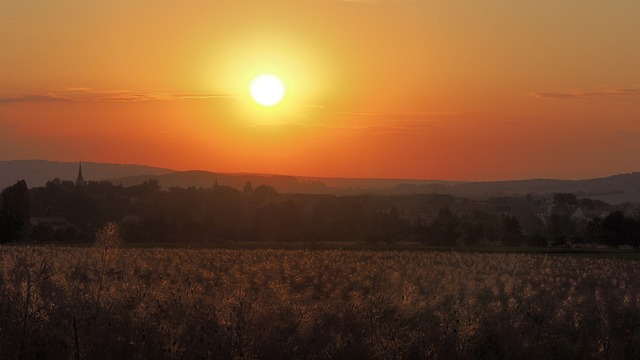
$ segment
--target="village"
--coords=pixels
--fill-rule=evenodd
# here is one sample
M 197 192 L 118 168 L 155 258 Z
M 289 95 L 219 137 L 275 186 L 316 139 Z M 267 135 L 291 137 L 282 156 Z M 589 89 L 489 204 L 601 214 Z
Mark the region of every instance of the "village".
M 295 242 L 418 243 L 436 246 L 530 246 L 543 247 L 626 246 L 637 247 L 640 241 L 639 207 L 630 203 L 611 205 L 601 201 L 578 197 L 571 193 L 493 197 L 486 199 L 472 199 L 444 194 L 385 195 L 373 194 L 350 195 L 278 193 L 272 186 L 261 184 L 254 187 L 250 181 L 241 189 L 215 184 L 208 188 L 171 188 L 163 191 L 157 181 L 150 180 L 138 185 L 125 187 L 106 181 L 84 181 L 81 164 L 75 182 L 54 179 L 42 187 L 28 188 L 22 181 L 3 191 L 2 219 L 4 242 L 91 242 L 96 231 L 107 222 L 118 224 L 125 242 L 135 243 L 194 243 L 211 245 L 230 242 Z M 20 228 L 16 226 L 21 220 L 24 224 Z

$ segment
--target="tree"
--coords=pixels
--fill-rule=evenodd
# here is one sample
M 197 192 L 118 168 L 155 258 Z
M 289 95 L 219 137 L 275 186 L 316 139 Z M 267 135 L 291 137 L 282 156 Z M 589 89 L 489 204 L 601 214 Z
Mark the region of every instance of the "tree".
M 244 184 L 243 192 L 246 193 L 252 193 L 253 191 L 253 187 L 251 181 L 247 181 L 245 185 Z
M 132 187 L 143 193 L 147 193 L 160 191 L 161 187 L 158 179 L 154 178 L 150 178 L 139 185 Z
M 30 240 L 38 242 L 47 242 L 52 240 L 54 231 L 51 226 L 40 224 L 38 224 L 31 229 Z
M 632 244 L 633 240 L 631 239 L 633 231 L 633 225 L 630 219 L 626 219 L 623 212 L 619 211 L 613 212 L 603 219 L 602 226 L 602 241 L 609 246 L 619 246 L 625 244 Z
M 567 203 L 566 194 L 562 193 L 555 193 L 553 196 L 554 204 L 557 206 L 566 206 Z
M 459 218 L 447 207 L 439 209 L 438 215 L 431 224 L 435 241 L 437 245 L 454 245 L 459 235 L 457 229 L 460 222 Z
M 402 222 L 400 219 L 396 206 L 392 206 L 388 211 L 376 211 L 371 219 L 368 227 L 369 233 L 367 237 L 367 241 L 376 242 L 380 241 L 389 242 L 394 242 L 400 239 L 402 231 Z
M 30 213 L 29 202 L 29 192 L 25 180 L 20 180 L 15 185 L 5 188 L 2 192 L 2 209 L 0 213 L 0 242 L 16 242 L 26 239 L 29 226 Z
M 549 217 L 548 232 L 551 238 L 557 238 L 569 236 L 574 234 L 576 225 L 570 218 L 568 215 L 562 215 L 554 214 Z
M 473 222 L 467 219 L 462 221 L 460 225 L 461 233 L 461 237 L 466 247 L 467 246 L 472 245 L 476 245 L 485 238 L 485 225 L 481 222 Z
M 302 219 L 300 209 L 292 200 L 288 200 L 281 204 L 280 215 L 280 225 L 283 229 L 287 230 L 292 229 L 298 229 L 302 224 Z
M 503 220 L 503 241 L 504 245 L 508 245 L 515 246 L 521 245 L 522 241 L 522 233 L 520 224 L 517 218 L 514 216 L 506 215 Z
M 556 193 L 553 197 L 555 205 L 560 207 L 571 206 L 575 206 L 578 204 L 578 200 L 576 196 L 572 193 Z
M 247 193 L 251 193 L 252 201 L 255 205 L 261 205 L 274 198 L 278 195 L 277 191 L 272 187 L 268 185 L 261 185 L 252 190 Z
M 253 191 L 254 196 L 261 199 L 264 199 L 275 196 L 278 194 L 276 190 L 272 186 L 266 185 L 262 184 L 264 185 L 257 186 Z M 251 192 L 251 190 L 246 190 L 246 185 L 245 187 L 245 192 Z M 250 182 L 246 183 L 250 186 L 251 184 Z
M 546 247 L 547 245 L 547 240 L 545 236 L 540 233 L 532 233 L 528 238 L 528 246 L 537 247 Z

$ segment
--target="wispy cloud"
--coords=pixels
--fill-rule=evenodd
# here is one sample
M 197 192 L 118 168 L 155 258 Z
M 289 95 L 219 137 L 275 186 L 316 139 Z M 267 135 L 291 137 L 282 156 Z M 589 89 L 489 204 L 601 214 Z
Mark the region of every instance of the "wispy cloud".
M 358 3 L 374 3 L 383 2 L 383 0 L 327 0 L 330 2 L 341 2 Z
M 340 113 L 342 114 L 362 116 L 378 116 L 383 117 L 390 116 L 394 117 L 399 116 L 435 116 L 439 117 L 450 116 L 457 116 L 480 115 L 491 115 L 493 114 L 478 112 L 447 112 L 425 111 L 390 111 L 363 110 L 359 111 L 345 111 Z
M 222 99 L 233 98 L 232 96 L 228 95 L 215 94 L 191 93 L 186 93 L 184 94 L 175 94 L 171 95 L 173 100 L 174 99 Z
M 138 102 L 145 101 L 162 100 L 166 100 L 161 98 L 156 94 L 134 93 L 118 93 L 116 94 L 109 94 L 102 96 L 98 96 L 89 100 L 94 101 L 104 101 L 127 102 Z
M 187 100 L 192 99 L 196 100 L 219 99 L 232 98 L 231 96 L 218 94 L 198 93 L 175 93 L 177 94 L 151 92 L 147 93 L 143 92 L 135 92 L 124 90 L 98 90 L 80 87 L 66 87 L 54 89 L 53 93 L 45 94 L 28 94 L 19 96 L 0 98 L 0 104 L 5 103 L 15 103 L 20 102 L 27 103 L 46 102 L 69 101 L 93 101 L 118 102 L 166 101 L 183 100 Z
M 136 102 L 145 101 L 162 101 L 185 100 L 193 99 L 196 100 L 201 100 L 225 98 L 231 98 L 230 96 L 214 94 L 188 93 L 177 94 L 161 93 L 137 93 L 122 91 L 116 92 L 106 92 L 101 95 L 96 96 L 90 99 L 92 101 L 118 101 L 123 102 L 132 101 Z M 93 94 L 99 94 L 98 92 Z
M 70 99 L 63 97 L 51 94 L 26 94 L 21 96 L 13 97 L 8 97 L 0 98 L 0 103 L 18 103 L 29 102 L 36 103 L 49 102 L 53 102 L 70 101 Z
M 545 99 L 569 101 L 577 101 L 590 103 L 594 103 L 598 100 L 610 98 L 640 97 L 640 87 L 633 87 L 629 88 L 609 89 L 594 91 L 588 91 L 574 90 L 555 92 L 535 92 L 530 94 L 534 96 Z

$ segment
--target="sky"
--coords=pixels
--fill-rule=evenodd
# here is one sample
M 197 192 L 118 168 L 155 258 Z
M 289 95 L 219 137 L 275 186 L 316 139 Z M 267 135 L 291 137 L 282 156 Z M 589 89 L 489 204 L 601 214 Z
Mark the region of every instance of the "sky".
M 640 171 L 640 1 L 634 0 L 432 0 L 397 1 L 259 0 L 210 1 L 130 0 L 93 1 L 81 0 L 38 1 L 0 0 L 0 160 L 35 159 L 141 164 L 181 170 L 264 173 L 324 177 L 364 177 L 479 181 L 542 178 L 583 179 Z M 283 80 L 287 91 L 282 102 L 272 107 L 263 107 L 251 99 L 248 85 L 256 75 L 271 73 Z

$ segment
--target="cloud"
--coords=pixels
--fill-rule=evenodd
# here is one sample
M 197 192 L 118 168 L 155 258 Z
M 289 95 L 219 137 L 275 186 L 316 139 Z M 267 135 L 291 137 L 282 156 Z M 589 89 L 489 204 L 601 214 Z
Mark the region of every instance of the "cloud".
M 0 98 L 0 104 L 22 102 L 27 103 L 46 102 L 69 101 L 93 101 L 118 102 L 166 101 L 194 99 L 197 100 L 220 99 L 231 98 L 231 96 L 218 94 L 196 93 L 179 93 L 175 94 L 165 93 L 154 93 L 134 92 L 123 90 L 96 90 L 88 88 L 78 87 L 73 88 L 69 87 L 53 89 L 55 92 L 64 94 L 64 96 L 53 94 L 31 94 L 14 97 Z
M 185 100 L 204 100 L 226 98 L 231 98 L 231 96 L 217 94 L 195 93 L 180 93 L 176 94 L 162 93 L 137 93 L 125 91 L 115 91 L 107 92 L 91 91 L 95 96 L 88 100 L 95 101 L 122 101 L 120 102 L 132 101 L 136 102 L 143 101 L 162 101 Z
M 530 95 L 545 99 L 586 102 L 591 103 L 595 103 L 596 100 L 602 99 L 634 97 L 640 97 L 640 87 L 633 87 L 631 88 L 607 89 L 596 91 L 585 91 L 575 90 L 560 92 L 535 92 Z
M 34 103 L 51 102 L 55 102 L 70 101 L 70 99 L 51 94 L 41 95 L 43 94 L 27 94 L 22 96 L 14 97 L 10 97 L 0 98 L 0 104 L 5 103 L 21 103 L 26 102 Z
M 79 100 L 90 101 L 132 101 L 136 102 L 143 101 L 166 101 L 192 99 L 203 99 L 232 98 L 228 95 L 204 93 L 175 93 L 177 94 L 151 92 L 147 93 L 141 92 L 133 92 L 125 90 L 99 90 L 79 87 L 75 88 L 58 88 L 59 91 L 68 93 L 71 96 Z
M 88 101 L 103 101 L 126 102 L 138 102 L 142 101 L 163 100 L 155 94 L 133 93 L 119 93 L 117 94 L 110 94 L 102 96 L 98 96 L 91 99 Z
M 439 117 L 446 116 L 457 116 L 480 115 L 491 115 L 490 113 L 474 112 L 446 112 L 424 111 L 375 111 L 364 110 L 362 111 L 345 111 L 340 113 L 342 114 L 362 116 L 380 116 L 382 117 L 389 116 L 395 117 L 400 116 L 435 116 Z
M 180 99 L 229 99 L 233 97 L 228 95 L 214 94 L 190 93 L 187 93 L 185 94 L 174 94 L 170 96 L 175 100 Z
M 381 0 L 329 0 L 329 2 L 341 2 L 358 3 L 374 3 L 381 2 Z

